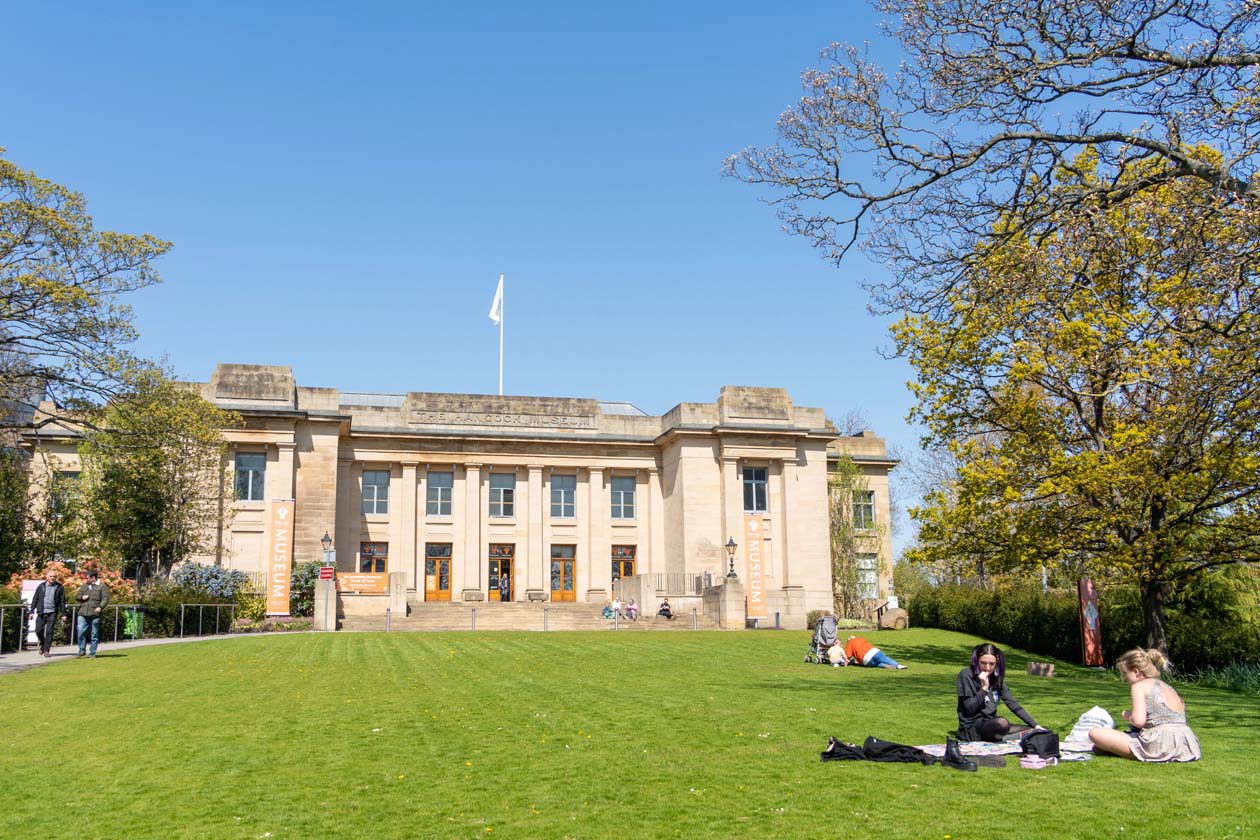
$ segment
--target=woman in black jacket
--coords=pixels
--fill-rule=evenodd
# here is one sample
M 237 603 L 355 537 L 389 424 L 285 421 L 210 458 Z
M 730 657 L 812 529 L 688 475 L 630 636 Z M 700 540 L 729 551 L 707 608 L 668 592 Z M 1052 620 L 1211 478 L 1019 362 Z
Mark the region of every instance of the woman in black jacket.
M 973 648 L 970 667 L 960 670 L 957 680 L 959 740 L 1001 741 L 1012 731 L 1021 732 L 1028 728 L 1037 728 L 1038 724 L 1013 697 L 1004 681 L 1005 665 L 1003 653 L 994 645 L 986 643 Z M 1021 719 L 1028 727 L 1013 727 L 1008 719 L 997 715 L 999 700 L 1005 703 L 1009 710 Z

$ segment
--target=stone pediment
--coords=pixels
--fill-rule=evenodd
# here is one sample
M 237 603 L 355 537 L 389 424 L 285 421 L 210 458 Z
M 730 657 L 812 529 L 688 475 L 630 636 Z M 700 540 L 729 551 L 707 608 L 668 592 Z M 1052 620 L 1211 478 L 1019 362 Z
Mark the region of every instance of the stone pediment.
M 594 430 L 598 428 L 599 407 L 597 400 L 589 399 L 448 394 L 440 393 L 410 392 L 405 396 L 402 410 L 406 424 L 414 426 L 440 426 L 479 427 L 491 429 L 552 430 Z

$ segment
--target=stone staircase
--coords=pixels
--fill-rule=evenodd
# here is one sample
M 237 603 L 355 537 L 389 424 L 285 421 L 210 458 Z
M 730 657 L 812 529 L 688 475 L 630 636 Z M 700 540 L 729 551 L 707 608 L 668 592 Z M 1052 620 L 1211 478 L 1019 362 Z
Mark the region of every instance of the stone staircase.
M 694 629 L 691 614 L 669 621 L 653 616 L 641 616 L 636 622 L 623 619 L 616 623 L 601 617 L 602 606 L 593 604 L 518 602 L 506 603 L 434 603 L 410 601 L 408 616 L 391 616 L 389 630 L 410 632 L 472 630 L 475 609 L 475 629 L 479 631 L 498 630 L 541 631 L 545 628 L 549 631 L 582 630 L 677 631 Z M 340 629 L 347 631 L 385 631 L 386 619 L 382 616 L 346 616 L 340 619 Z M 696 629 L 719 629 L 715 620 L 697 614 Z

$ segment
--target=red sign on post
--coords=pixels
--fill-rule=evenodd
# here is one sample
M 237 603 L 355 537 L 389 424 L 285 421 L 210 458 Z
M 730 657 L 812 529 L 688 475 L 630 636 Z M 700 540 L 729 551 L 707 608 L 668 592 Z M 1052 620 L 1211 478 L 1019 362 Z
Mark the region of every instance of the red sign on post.
M 1096 667 L 1102 666 L 1103 662 L 1097 593 L 1091 579 L 1081 579 L 1078 583 L 1078 591 L 1080 603 L 1080 618 L 1083 665 Z
M 319 569 L 319 580 L 334 580 L 335 572 L 335 568 L 330 566 L 324 566 Z

